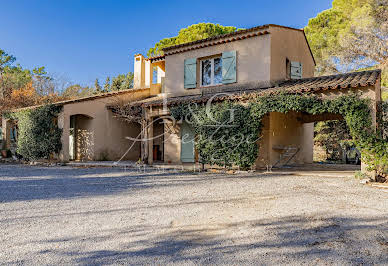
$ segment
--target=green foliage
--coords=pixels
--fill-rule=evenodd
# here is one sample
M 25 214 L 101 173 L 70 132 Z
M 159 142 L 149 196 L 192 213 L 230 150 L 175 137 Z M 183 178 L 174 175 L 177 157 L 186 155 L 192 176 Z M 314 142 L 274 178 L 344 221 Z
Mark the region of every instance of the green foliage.
M 346 121 L 342 120 L 332 120 L 330 121 L 323 121 L 315 123 L 314 132 L 314 144 L 322 147 L 326 151 L 327 159 L 332 160 L 341 160 L 342 158 L 343 145 L 345 141 L 350 140 L 351 136 L 348 128 L 346 124 Z
M 109 92 L 110 90 L 111 85 L 110 78 L 109 76 L 108 76 L 105 81 L 104 86 L 104 92 Z
M 334 0 L 331 8 L 320 13 L 314 18 L 310 19 L 308 25 L 305 29 L 306 35 L 317 62 L 317 70 L 318 74 L 327 73 L 348 71 L 371 67 L 380 67 L 384 69 L 387 64 L 388 56 L 386 52 L 388 48 L 387 42 L 388 34 L 388 13 L 387 0 Z
M 259 135 L 260 124 L 251 123 L 250 119 L 246 118 L 250 116 L 250 111 L 248 107 L 227 101 L 219 104 L 211 105 L 209 109 L 205 106 L 189 105 L 182 105 L 172 108 L 171 112 L 173 117 L 184 120 L 190 123 L 194 130 L 197 136 L 195 144 L 200 156 L 202 163 L 231 167 L 233 164 L 245 169 L 249 168 L 255 161 L 257 157 L 258 148 L 256 143 Z
M 379 117 L 379 121 L 378 121 L 381 128 L 382 137 L 388 142 L 388 101 L 381 103 L 380 108 Z
M 116 76 L 112 78 L 112 83 L 110 77 L 107 77 L 105 82 L 104 84 L 104 88 L 103 92 L 107 92 L 123 90 L 134 88 L 133 87 L 134 74 L 131 72 L 126 73 L 128 74 L 119 74 Z
M 388 87 L 388 47 L 388 0 L 334 0 L 331 8 L 320 13 L 314 18 L 310 19 L 308 24 L 305 28 L 305 33 L 317 63 L 316 70 L 317 74 L 328 74 L 379 68 L 382 68 L 382 77 L 381 84 L 384 89 Z M 388 93 L 384 93 L 383 97 L 388 100 Z
M 110 89 L 112 91 L 117 91 L 121 90 L 130 89 L 133 87 L 133 80 L 134 76 L 132 72 L 127 73 L 129 74 L 120 74 L 115 77 L 112 78 L 112 83 Z
M 96 78 L 94 86 L 95 92 L 95 93 L 100 94 L 98 93 L 102 93 L 102 89 L 100 83 L 99 85 L 99 80 Z
M 387 100 L 388 102 L 388 89 L 384 89 L 383 91 L 382 89 L 382 100 L 386 102 Z M 388 82 L 388 79 L 387 80 Z
M 259 97 L 251 101 L 247 106 L 236 103 L 228 103 L 216 104 L 210 107 L 210 111 L 206 106 L 199 106 L 184 105 L 173 107 L 170 114 L 176 119 L 189 119 L 195 129 L 198 139 L 196 144 L 202 161 L 206 163 L 229 166 L 236 165 L 246 168 L 253 164 L 257 155 L 257 142 L 251 141 L 243 144 L 241 148 L 235 149 L 227 142 L 234 143 L 236 136 L 252 139 L 252 136 L 260 136 L 263 116 L 271 112 L 287 113 L 291 111 L 302 112 L 313 115 L 326 113 L 341 114 L 344 118 L 356 145 L 363 155 L 365 161 L 371 169 L 381 172 L 388 172 L 388 142 L 372 130 L 372 124 L 369 100 L 360 98 L 356 95 L 341 96 L 333 99 L 322 99 L 315 96 L 288 94 L 279 94 Z M 214 120 L 209 118 L 209 113 L 213 116 L 219 125 L 236 125 L 236 128 L 208 127 Z M 229 122 L 231 111 L 235 116 L 235 121 Z M 218 136 L 216 138 L 210 136 Z
M 54 153 L 58 153 L 61 149 L 61 140 L 62 130 L 57 125 L 56 121 L 57 117 L 60 112 L 62 107 L 51 105 L 45 105 L 45 106 L 29 110 L 25 110 L 12 114 L 13 118 L 17 119 L 18 123 L 19 133 L 17 144 L 17 152 L 27 160 L 48 159 Z
M 15 62 L 16 58 L 12 55 L 10 55 L 4 51 L 5 50 L 0 49 L 0 73 L 2 73 L 5 67 L 10 66 Z
M 368 179 L 370 178 L 367 174 L 360 171 L 356 171 L 355 174 L 355 178 L 358 179 Z
M 76 85 L 72 85 L 66 88 L 62 95 L 63 97 L 68 98 L 78 98 L 87 97 L 93 95 L 94 91 L 94 89 L 89 87 L 82 87 L 81 85 L 77 84 Z
M 218 24 L 208 23 L 198 23 L 181 29 L 176 37 L 167 38 L 163 39 L 156 43 L 154 47 L 149 49 L 147 55 L 148 57 L 152 56 L 161 55 L 162 53 L 162 49 L 167 47 L 185 43 L 199 40 L 219 35 L 230 33 L 236 31 L 236 27 L 228 26 L 223 26 Z

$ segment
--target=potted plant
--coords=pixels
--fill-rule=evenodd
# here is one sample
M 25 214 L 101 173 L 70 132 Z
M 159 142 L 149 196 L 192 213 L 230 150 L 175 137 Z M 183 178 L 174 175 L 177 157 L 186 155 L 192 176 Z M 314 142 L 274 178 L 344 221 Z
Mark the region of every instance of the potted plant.
M 8 152 L 6 148 L 6 141 L 4 140 L 2 140 L 1 147 L 1 155 L 3 158 L 7 158 Z

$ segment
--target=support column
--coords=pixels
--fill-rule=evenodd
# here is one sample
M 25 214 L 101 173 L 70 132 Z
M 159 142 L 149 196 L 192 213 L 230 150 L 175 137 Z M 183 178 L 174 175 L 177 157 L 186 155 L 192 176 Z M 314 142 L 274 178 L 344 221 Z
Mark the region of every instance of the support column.
M 147 163 L 148 161 L 148 134 L 147 125 L 147 121 L 146 119 L 142 119 L 141 122 L 141 160 L 143 163 Z
M 2 133 L 3 139 L 2 141 L 6 143 L 5 145 L 5 149 L 9 149 L 10 147 L 10 135 L 11 121 L 3 117 L 2 120 Z
M 62 144 L 62 148 L 59 154 L 59 160 L 63 162 L 68 162 L 69 160 L 69 141 L 70 121 L 70 117 L 65 114 L 64 110 L 62 110 L 62 111 L 58 116 L 58 127 L 62 129 L 62 135 L 61 140 Z
M 148 164 L 151 165 L 153 164 L 153 118 L 151 117 L 148 121 L 147 133 L 148 137 Z

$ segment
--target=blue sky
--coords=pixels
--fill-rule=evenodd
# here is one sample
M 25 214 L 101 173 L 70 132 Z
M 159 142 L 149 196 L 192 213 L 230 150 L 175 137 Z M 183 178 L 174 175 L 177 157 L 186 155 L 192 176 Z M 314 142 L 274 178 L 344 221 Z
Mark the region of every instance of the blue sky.
M 332 0 L 314 0 L 230 1 L 226 0 L 188 1 L 146 1 L 92 0 L 88 1 L 62 0 L 0 0 L 1 17 L 0 30 L 0 48 L 16 56 L 18 61 L 23 67 L 30 68 L 37 66 L 45 66 L 48 72 L 64 77 L 70 81 L 87 85 L 92 85 L 97 77 L 102 84 L 106 76 L 111 76 L 132 71 L 133 67 L 133 54 L 138 53 L 146 54 L 147 50 L 162 38 L 176 36 L 180 28 L 200 22 L 210 22 L 241 28 L 247 28 L 259 25 L 271 23 L 300 28 L 304 27 L 310 18 L 314 17 L 320 12 L 331 7 Z

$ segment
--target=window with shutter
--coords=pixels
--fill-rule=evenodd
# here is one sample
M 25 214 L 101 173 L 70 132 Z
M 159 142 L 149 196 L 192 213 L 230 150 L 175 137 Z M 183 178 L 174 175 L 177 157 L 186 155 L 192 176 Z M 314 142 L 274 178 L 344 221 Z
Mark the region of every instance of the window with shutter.
M 291 79 L 301 79 L 303 75 L 302 63 L 298 62 L 291 62 Z
M 200 64 L 200 83 L 202 87 L 218 85 L 218 84 L 222 84 L 222 61 L 221 57 L 212 57 L 214 58 L 209 58 L 201 61 Z
M 191 58 L 193 59 L 185 59 L 184 64 L 184 88 L 188 89 L 191 88 L 196 88 L 196 58 Z
M 222 55 L 222 82 L 223 84 L 227 84 L 236 82 L 236 51 L 227 51 L 229 52 L 224 52 Z

